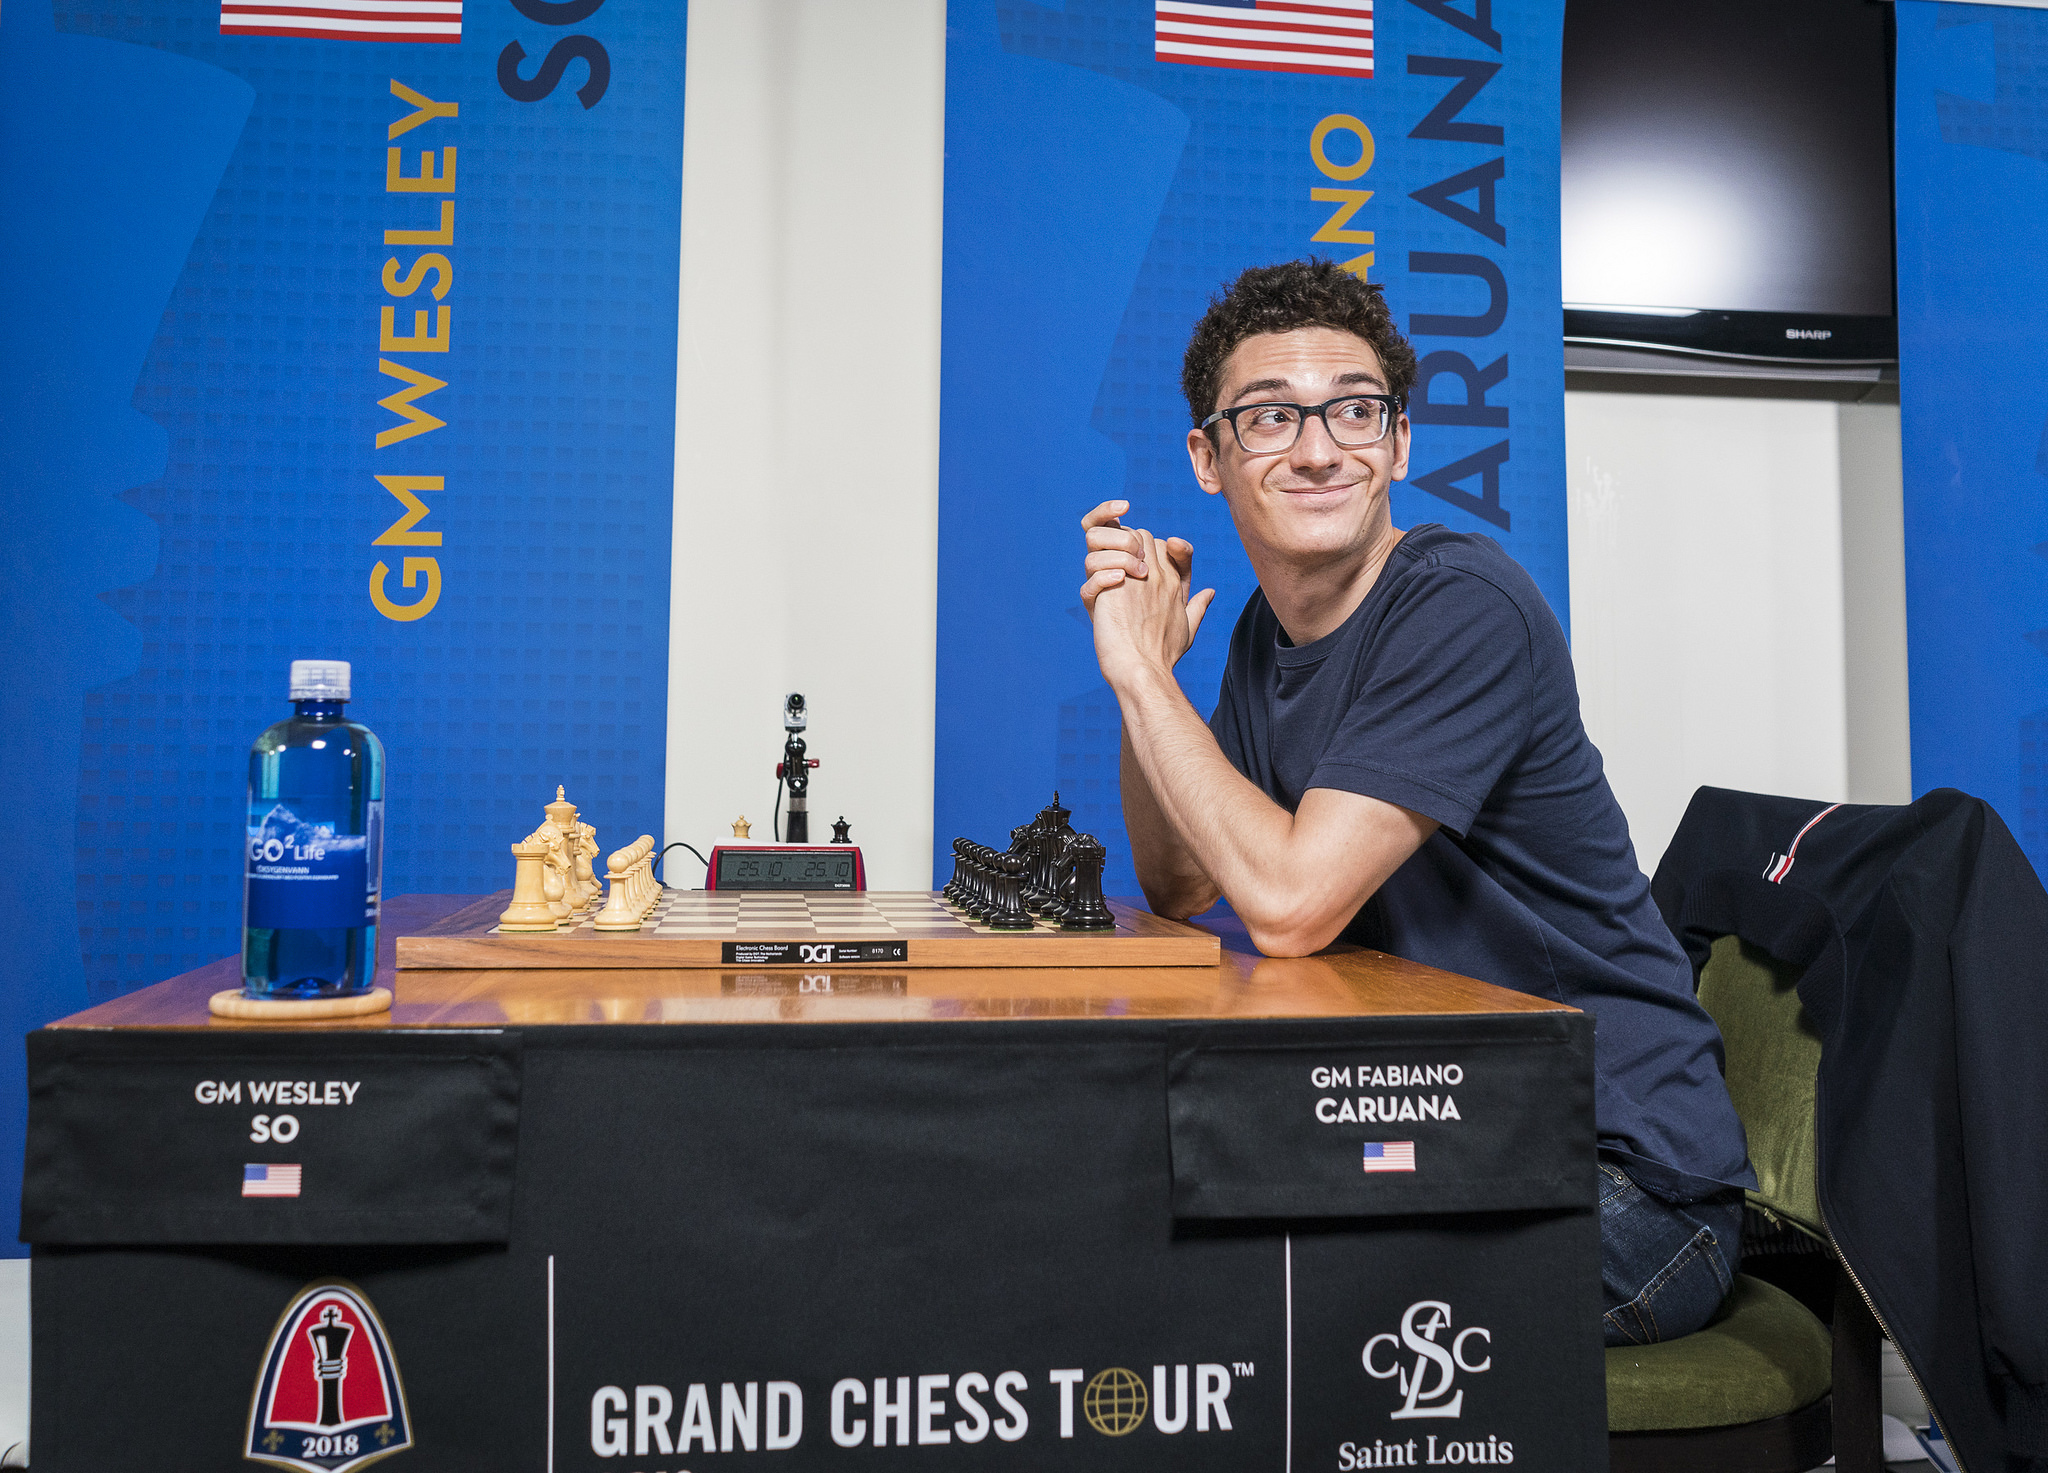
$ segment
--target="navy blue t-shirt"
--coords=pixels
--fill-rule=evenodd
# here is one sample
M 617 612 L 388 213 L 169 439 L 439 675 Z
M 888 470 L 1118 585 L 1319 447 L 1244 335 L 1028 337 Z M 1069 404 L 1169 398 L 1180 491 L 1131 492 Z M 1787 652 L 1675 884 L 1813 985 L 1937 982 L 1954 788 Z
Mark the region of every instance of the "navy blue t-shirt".
M 1366 794 L 1427 816 L 1441 826 L 1357 913 L 1342 939 L 1587 1010 L 1596 1020 L 1596 1107 L 1600 1143 L 1648 1190 L 1682 1203 L 1730 1185 L 1753 1186 L 1742 1127 L 1724 1086 L 1719 1032 L 1694 996 L 1690 965 L 1655 908 L 1597 751 L 1583 729 L 1568 642 L 1536 585 L 1495 541 L 1427 524 L 1411 529 L 1396 546 L 1371 592 L 1340 628 L 1307 646 L 1292 646 L 1262 592 L 1254 592 L 1235 628 L 1212 730 L 1230 763 L 1291 813 L 1310 787 Z

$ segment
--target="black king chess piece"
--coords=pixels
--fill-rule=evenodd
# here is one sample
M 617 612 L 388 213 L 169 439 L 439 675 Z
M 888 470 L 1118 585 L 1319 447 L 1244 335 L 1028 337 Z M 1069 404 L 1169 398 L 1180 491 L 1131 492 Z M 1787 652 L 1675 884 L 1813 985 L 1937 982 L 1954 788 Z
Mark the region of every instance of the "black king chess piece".
M 341 1389 L 348 1363 L 346 1348 L 355 1331 L 353 1327 L 342 1322 L 339 1311 L 331 1302 L 322 1310 L 319 1324 L 307 1329 L 306 1333 L 314 1348 L 314 1372 L 320 1388 L 320 1398 L 317 1425 L 321 1427 L 339 1426 L 342 1422 Z
M 1091 835 L 1079 834 L 1067 850 L 1072 863 L 1072 894 L 1060 923 L 1062 931 L 1114 931 L 1116 922 L 1102 895 L 1102 874 L 1107 855 L 1105 847 Z

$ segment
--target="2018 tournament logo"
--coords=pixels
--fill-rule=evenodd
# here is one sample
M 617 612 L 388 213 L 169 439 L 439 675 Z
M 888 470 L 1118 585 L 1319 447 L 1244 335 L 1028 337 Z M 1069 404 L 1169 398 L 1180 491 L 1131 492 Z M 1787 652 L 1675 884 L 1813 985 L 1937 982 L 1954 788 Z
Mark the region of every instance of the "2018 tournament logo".
M 363 1292 L 341 1280 L 322 1280 L 303 1288 L 283 1313 L 268 1342 L 252 1402 L 244 1454 L 249 1460 L 308 1473 L 344 1473 L 412 1446 L 402 1381 L 384 1327 Z

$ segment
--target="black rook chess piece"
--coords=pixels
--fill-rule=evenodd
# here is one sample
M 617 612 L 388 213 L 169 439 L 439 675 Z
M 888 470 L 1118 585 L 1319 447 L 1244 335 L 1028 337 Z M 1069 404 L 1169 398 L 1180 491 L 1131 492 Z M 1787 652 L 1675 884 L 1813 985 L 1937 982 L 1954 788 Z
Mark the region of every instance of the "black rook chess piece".
M 1115 920 L 1102 895 L 1102 873 L 1106 858 L 1106 848 L 1091 835 L 1080 834 L 1067 850 L 1072 863 L 1073 891 L 1060 922 L 1062 931 L 1110 931 L 1115 929 Z

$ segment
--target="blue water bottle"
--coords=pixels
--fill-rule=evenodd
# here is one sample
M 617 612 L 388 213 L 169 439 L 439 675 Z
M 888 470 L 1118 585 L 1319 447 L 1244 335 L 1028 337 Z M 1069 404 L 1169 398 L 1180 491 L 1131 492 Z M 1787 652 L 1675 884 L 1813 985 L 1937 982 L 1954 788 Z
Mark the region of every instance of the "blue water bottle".
M 295 714 L 267 729 L 251 748 L 249 775 L 243 953 L 244 991 L 251 998 L 312 998 L 361 994 L 373 987 L 380 894 L 384 760 L 382 744 L 368 728 L 345 719 L 342 709 L 350 694 L 350 664 L 341 661 L 297 660 L 290 667 L 290 694 Z

